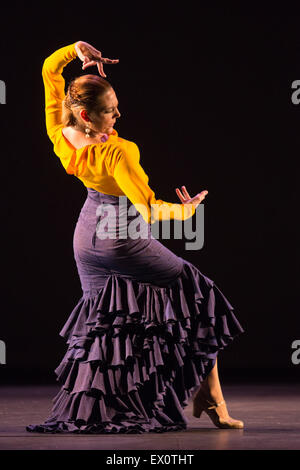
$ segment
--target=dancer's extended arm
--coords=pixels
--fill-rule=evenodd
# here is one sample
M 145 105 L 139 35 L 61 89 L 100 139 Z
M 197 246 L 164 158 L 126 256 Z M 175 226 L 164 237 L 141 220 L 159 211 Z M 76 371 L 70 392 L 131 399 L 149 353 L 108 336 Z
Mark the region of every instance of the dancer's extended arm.
M 140 154 L 138 146 L 132 142 L 128 142 L 127 150 L 123 148 L 116 152 L 114 156 L 105 160 L 109 163 L 110 171 L 118 185 L 141 214 L 147 223 L 153 223 L 159 220 L 168 220 L 170 219 L 185 220 L 189 218 L 194 214 L 199 201 L 195 199 L 194 204 L 190 203 L 186 204 L 179 204 L 167 202 L 160 199 L 156 199 L 154 191 L 148 185 L 149 178 L 146 174 L 139 162 L 140 160 Z

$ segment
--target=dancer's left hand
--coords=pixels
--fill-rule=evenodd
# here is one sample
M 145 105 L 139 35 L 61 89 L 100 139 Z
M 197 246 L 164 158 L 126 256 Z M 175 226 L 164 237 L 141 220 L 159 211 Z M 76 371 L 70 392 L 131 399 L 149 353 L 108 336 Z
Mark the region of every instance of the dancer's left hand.
M 195 196 L 196 197 L 191 198 L 185 186 L 182 186 L 183 195 L 181 192 L 177 187 L 176 190 L 177 195 L 183 204 L 192 204 L 195 208 L 196 209 L 199 204 L 204 200 L 206 195 L 208 194 L 208 190 L 205 190 Z

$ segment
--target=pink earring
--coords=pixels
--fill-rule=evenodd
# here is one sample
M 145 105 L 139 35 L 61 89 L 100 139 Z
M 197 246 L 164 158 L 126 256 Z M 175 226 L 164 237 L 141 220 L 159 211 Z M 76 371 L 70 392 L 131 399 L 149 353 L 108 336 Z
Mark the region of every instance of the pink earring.
M 109 135 L 105 134 L 101 137 L 100 141 L 101 139 L 101 143 L 102 141 L 103 143 L 107 141 L 108 140 L 108 136 Z

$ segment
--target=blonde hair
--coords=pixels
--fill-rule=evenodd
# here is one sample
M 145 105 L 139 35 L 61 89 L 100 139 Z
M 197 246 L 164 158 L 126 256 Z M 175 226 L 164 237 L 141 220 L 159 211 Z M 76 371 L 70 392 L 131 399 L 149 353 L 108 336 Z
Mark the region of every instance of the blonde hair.
M 62 122 L 65 127 L 70 126 L 74 126 L 77 122 L 76 116 L 74 113 L 74 109 L 85 109 L 88 114 L 97 113 L 101 110 L 101 99 L 104 94 L 112 88 L 111 84 L 103 78 L 97 75 L 87 74 L 74 79 L 69 83 L 66 95 L 62 103 Z

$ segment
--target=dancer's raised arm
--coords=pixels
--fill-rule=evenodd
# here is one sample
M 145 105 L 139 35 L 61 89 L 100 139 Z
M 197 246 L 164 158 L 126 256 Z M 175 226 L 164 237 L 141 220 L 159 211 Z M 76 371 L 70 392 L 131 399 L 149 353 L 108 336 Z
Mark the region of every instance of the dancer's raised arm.
M 54 145 L 56 142 L 56 137 L 59 129 L 62 125 L 61 117 L 62 113 L 62 102 L 65 97 L 65 81 L 62 75 L 64 67 L 70 62 L 77 57 L 77 53 L 75 47 L 76 42 L 72 44 L 64 47 L 57 50 L 44 60 L 42 70 L 42 74 L 45 90 L 45 113 L 47 133 Z

